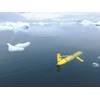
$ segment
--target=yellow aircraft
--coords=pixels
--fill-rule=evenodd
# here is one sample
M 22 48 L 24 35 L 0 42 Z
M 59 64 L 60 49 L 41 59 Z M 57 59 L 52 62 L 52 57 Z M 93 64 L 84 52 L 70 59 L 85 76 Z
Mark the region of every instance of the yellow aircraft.
M 63 56 L 59 53 L 57 53 L 57 65 L 63 65 L 75 59 L 75 57 L 78 61 L 83 62 L 85 61 L 78 56 L 82 55 L 82 52 L 80 51 L 78 51 L 70 55 L 65 55 Z

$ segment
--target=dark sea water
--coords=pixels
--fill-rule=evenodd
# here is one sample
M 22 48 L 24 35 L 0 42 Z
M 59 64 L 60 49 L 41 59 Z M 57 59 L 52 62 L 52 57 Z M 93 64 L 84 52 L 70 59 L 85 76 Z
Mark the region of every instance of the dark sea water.
M 58 26 L 36 26 L 32 28 L 30 32 L 27 33 L 19 32 L 17 34 L 12 31 L 6 31 L 0 32 L 0 86 L 100 86 L 100 67 L 96 68 L 92 66 L 92 62 L 93 62 L 97 61 L 97 56 L 99 56 L 100 54 L 100 30 L 94 27 L 85 27 L 78 24 L 72 24 L 74 25 Z M 83 52 L 82 58 L 83 58 L 85 62 L 81 63 L 76 60 L 74 60 L 69 63 L 62 66 L 63 67 L 59 69 L 56 65 L 56 53 L 59 52 L 66 55 L 71 54 L 79 50 Z M 28 47 L 22 52 L 9 52 L 6 43 L 8 42 L 12 44 L 13 45 L 17 43 L 26 42 L 28 41 L 32 44 Z M 97 62 L 100 63 L 100 60 Z

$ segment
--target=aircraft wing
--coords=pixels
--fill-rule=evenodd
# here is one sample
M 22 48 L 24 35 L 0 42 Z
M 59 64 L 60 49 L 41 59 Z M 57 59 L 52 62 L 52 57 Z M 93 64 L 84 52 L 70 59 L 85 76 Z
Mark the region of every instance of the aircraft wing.
M 81 62 L 84 62 L 84 60 L 79 57 L 76 57 L 77 60 Z
M 62 57 L 66 57 L 70 55 L 62 55 Z

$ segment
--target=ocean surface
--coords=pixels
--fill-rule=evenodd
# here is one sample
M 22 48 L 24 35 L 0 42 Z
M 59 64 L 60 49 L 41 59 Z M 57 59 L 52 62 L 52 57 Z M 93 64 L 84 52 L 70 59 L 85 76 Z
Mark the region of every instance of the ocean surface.
M 38 86 L 67 86 L 100 86 L 100 66 L 94 67 L 92 63 L 96 61 L 99 65 L 100 63 L 100 59 L 97 59 L 98 56 L 100 56 L 100 29 L 91 25 L 87 27 L 80 24 L 65 24 L 61 26 L 57 25 L 47 25 L 41 26 L 37 25 L 33 25 L 29 31 L 25 33 L 20 31 L 16 33 L 10 30 L 0 31 L 0 86 L 19 86 L 26 87 L 33 86 L 31 87 Z M 62 55 L 69 55 L 77 51 L 82 51 L 83 53 L 81 57 L 84 59 L 84 63 L 81 63 L 75 59 L 67 64 L 63 65 L 60 69 L 56 64 L 56 55 L 59 51 Z M 6 43 L 10 43 L 14 45 L 18 43 L 22 43 L 27 42 L 31 42 L 31 45 L 21 52 L 9 52 Z

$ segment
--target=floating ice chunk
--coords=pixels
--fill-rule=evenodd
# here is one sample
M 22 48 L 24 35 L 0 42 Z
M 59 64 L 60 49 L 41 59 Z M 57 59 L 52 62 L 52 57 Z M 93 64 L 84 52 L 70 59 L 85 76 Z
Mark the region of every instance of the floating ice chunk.
M 100 67 L 100 64 L 96 62 L 94 62 L 92 63 L 93 67 L 97 68 Z
M 32 43 L 28 42 L 25 42 L 27 43 L 20 43 L 15 45 L 15 47 L 19 47 L 24 48 L 30 45 Z
M 16 22 L 18 23 L 14 23 L 13 26 L 13 31 L 15 32 L 19 32 L 19 31 L 23 32 L 27 32 L 28 28 L 29 30 L 30 24 L 29 23 L 23 22 Z M 14 26 L 14 24 L 15 24 L 15 25 Z
M 24 51 L 25 47 L 27 47 L 32 43 L 29 42 L 25 42 L 27 43 L 19 43 L 15 45 L 14 46 L 9 43 L 7 43 L 8 49 L 9 53 L 10 52 L 23 51 Z
M 8 51 L 11 52 L 20 51 L 24 51 L 24 48 L 14 46 L 9 43 L 7 43 L 8 47 Z
M 26 22 L 1 22 L 0 25 L 0 31 L 9 30 L 14 30 L 12 31 L 17 32 L 21 31 L 24 32 L 22 31 L 26 32 L 26 30 L 28 30 L 30 26 L 30 24 Z
M 96 22 L 95 23 L 96 26 L 100 26 L 100 21 L 98 21 Z
M 94 25 L 94 22 L 87 20 L 83 20 L 79 23 L 82 24 L 84 26 Z
M 4 23 L 0 23 L 0 31 L 7 30 L 13 30 L 13 27 L 11 23 L 6 22 Z

